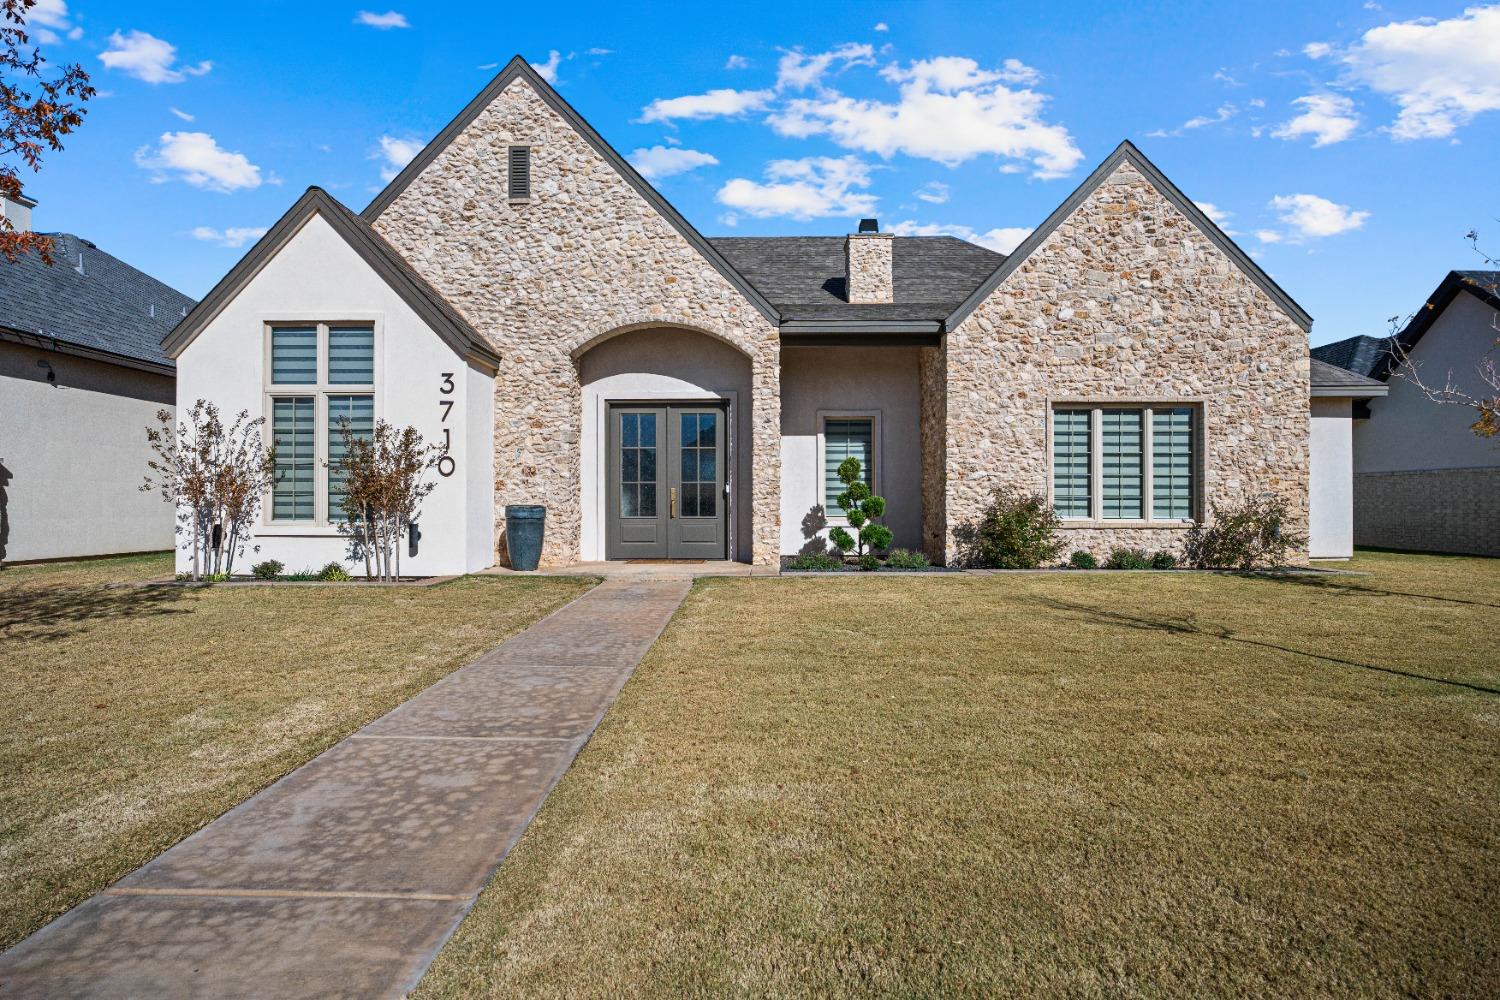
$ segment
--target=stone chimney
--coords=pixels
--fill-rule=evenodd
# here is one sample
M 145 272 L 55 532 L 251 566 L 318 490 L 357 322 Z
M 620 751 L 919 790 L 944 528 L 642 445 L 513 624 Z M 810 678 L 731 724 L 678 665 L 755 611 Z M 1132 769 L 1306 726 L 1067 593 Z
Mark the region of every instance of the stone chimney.
M 894 301 L 893 277 L 893 234 L 879 232 L 877 219 L 862 219 L 857 232 L 846 237 L 846 281 L 847 301 L 858 304 L 879 303 L 890 303 Z
M 21 193 L 15 198 L 7 196 L 3 198 L 3 215 L 15 232 L 27 232 L 32 231 L 32 210 L 37 202 Z

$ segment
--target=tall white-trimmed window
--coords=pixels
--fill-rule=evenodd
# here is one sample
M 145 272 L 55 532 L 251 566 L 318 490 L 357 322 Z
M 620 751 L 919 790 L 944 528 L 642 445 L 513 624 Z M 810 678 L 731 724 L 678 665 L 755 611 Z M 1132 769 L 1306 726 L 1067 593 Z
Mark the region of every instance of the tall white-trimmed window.
M 1058 404 L 1051 412 L 1052 502 L 1057 514 L 1066 520 L 1097 522 L 1176 522 L 1193 520 L 1197 506 L 1198 474 L 1197 459 L 1198 407 L 1193 405 L 1112 405 Z
M 838 475 L 839 466 L 849 458 L 859 459 L 861 466 L 861 479 L 874 490 L 877 479 L 878 417 L 873 414 L 848 414 L 840 412 L 820 413 L 820 469 L 822 501 L 826 518 L 843 519 L 847 513 L 837 505 L 837 499 L 844 491 L 845 487 Z
M 267 336 L 268 369 L 267 404 L 272 443 L 276 452 L 269 517 L 272 523 L 332 523 L 343 519 L 341 478 L 336 466 L 345 449 L 341 429 L 346 420 L 353 434 L 366 438 L 373 433 L 375 406 L 375 357 L 374 328 L 372 323 L 288 323 L 270 324 Z

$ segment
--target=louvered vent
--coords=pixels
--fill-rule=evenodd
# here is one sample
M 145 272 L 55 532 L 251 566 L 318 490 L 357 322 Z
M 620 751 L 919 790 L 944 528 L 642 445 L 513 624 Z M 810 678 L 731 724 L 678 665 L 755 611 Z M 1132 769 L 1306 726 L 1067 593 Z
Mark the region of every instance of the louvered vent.
M 508 151 L 509 195 L 510 200 L 525 200 L 531 198 L 530 146 L 510 146 Z

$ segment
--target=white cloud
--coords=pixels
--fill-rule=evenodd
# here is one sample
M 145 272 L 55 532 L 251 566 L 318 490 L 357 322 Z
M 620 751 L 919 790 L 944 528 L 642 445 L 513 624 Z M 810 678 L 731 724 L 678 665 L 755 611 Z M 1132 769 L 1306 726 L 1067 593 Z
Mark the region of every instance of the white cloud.
M 933 181 L 924 185 L 915 192 L 915 196 L 920 200 L 933 204 L 944 204 L 950 199 L 950 187 L 945 183 Z
M 887 32 L 890 30 L 888 24 L 882 21 L 875 24 L 873 28 L 874 32 Z
M 1254 234 L 1257 240 L 1265 244 L 1274 244 L 1282 242 L 1283 236 L 1279 233 L 1272 230 L 1257 230 Z
M 743 178 L 735 178 L 724 185 L 717 194 L 717 200 L 732 209 L 760 218 L 785 216 L 800 220 L 831 216 L 856 216 L 873 214 L 877 203 L 876 197 L 864 190 L 870 183 L 870 167 L 852 155 L 839 158 L 813 157 L 797 160 L 779 160 L 768 163 L 765 172 L 767 183 L 759 183 Z
M 1225 69 L 1221 68 L 1214 72 L 1212 79 L 1225 85 L 1231 87 L 1239 87 L 1244 85 Z
M 939 57 L 884 69 L 881 75 L 898 87 L 900 98 L 896 103 L 851 97 L 827 89 L 814 98 L 794 99 L 768 119 L 778 134 L 794 137 L 826 135 L 841 146 L 889 158 L 897 153 L 934 160 L 952 166 L 986 153 L 1030 163 L 1035 177 L 1052 178 L 1068 174 L 1084 156 L 1065 127 L 1045 122 L 1041 116 L 1048 98 L 1030 89 L 1012 89 L 1007 83 L 1029 84 L 1039 79 L 1036 70 L 1010 59 L 998 70 L 983 69 L 973 60 L 961 57 Z
M 1302 108 L 1302 113 L 1276 128 L 1272 133 L 1274 137 L 1291 140 L 1307 134 L 1314 137 L 1314 146 L 1319 147 L 1343 141 L 1353 134 L 1360 122 L 1352 100 L 1340 95 L 1323 93 L 1308 95 L 1296 99 L 1291 103 Z
M 63 0 L 37 0 L 34 6 L 24 13 L 27 23 L 34 26 L 38 25 L 65 31 L 70 25 L 67 2 Z
M 239 189 L 253 189 L 264 183 L 259 169 L 241 153 L 228 151 L 220 147 L 210 134 L 202 132 L 168 132 L 161 136 L 159 146 L 153 151 L 149 145 L 136 150 L 135 161 L 139 167 L 153 171 L 153 182 L 164 182 L 173 176 L 195 187 L 227 193 Z
M 214 243 L 227 248 L 240 248 L 252 241 L 260 239 L 268 230 L 264 227 L 232 227 L 220 230 L 205 226 L 198 226 L 191 230 L 190 235 L 197 240 Z
M 1033 230 L 1029 227 L 1010 227 L 994 228 L 982 233 L 966 225 L 921 224 L 909 220 L 898 222 L 890 228 L 896 236 L 953 236 L 1004 254 L 1010 254 Z
M 179 109 L 175 107 L 168 107 L 171 114 L 186 122 L 191 122 L 195 120 L 195 116 Z
M 1195 205 L 1217 225 L 1222 228 L 1233 213 L 1220 208 L 1213 203 L 1201 201 L 1195 201 Z
M 488 70 L 493 69 L 499 66 L 499 62 L 491 62 L 483 64 L 479 64 L 476 68 L 480 70 Z
M 614 53 L 614 50 L 608 48 L 598 47 L 592 47 L 586 50 L 586 54 L 593 56 L 606 56 Z
M 111 34 L 108 48 L 100 54 L 100 59 L 107 68 L 116 69 L 150 84 L 183 82 L 188 76 L 201 76 L 211 71 L 213 63 L 206 60 L 192 66 L 176 67 L 176 46 L 145 32 L 132 30 L 124 35 L 118 31 Z
M 875 52 L 869 44 L 845 43 L 828 52 L 808 55 L 797 49 L 785 51 L 778 63 L 777 89 L 803 90 L 821 83 L 822 78 L 837 64 L 837 70 L 842 71 L 854 66 L 873 66 L 875 62 Z
M 368 158 L 382 161 L 380 175 L 383 180 L 390 181 L 420 152 L 424 145 L 420 140 L 383 135 L 379 138 L 377 147 Z
M 627 159 L 645 178 L 653 180 L 691 171 L 703 166 L 717 165 L 719 161 L 711 154 L 684 148 L 659 145 L 651 147 L 636 148 Z
M 380 30 L 405 29 L 411 27 L 404 14 L 391 10 L 382 14 L 361 10 L 356 15 L 354 23 L 375 28 Z
M 726 61 L 724 69 L 729 70 L 747 69 L 750 65 L 750 61 L 746 57 L 736 54 L 731 54 Z
M 562 58 L 558 50 L 550 50 L 548 60 L 543 63 L 531 63 L 533 67 L 541 77 L 549 83 L 555 84 L 557 80 L 557 74 Z
M 1305 45 L 1302 50 L 1303 54 L 1312 59 L 1316 60 L 1325 58 L 1333 53 L 1333 46 L 1324 42 L 1313 42 Z
M 1397 139 L 1444 138 L 1483 112 L 1500 110 L 1500 5 L 1469 7 L 1459 16 L 1444 20 L 1423 19 L 1390 23 L 1367 31 L 1356 44 L 1337 55 L 1349 79 L 1390 97 L 1400 110 L 1389 130 Z
M 1188 130 L 1196 129 L 1213 124 L 1221 123 L 1230 119 L 1237 113 L 1237 108 L 1232 103 L 1226 103 L 1221 105 L 1212 116 L 1198 116 L 1190 119 L 1183 124 L 1182 128 Z
M 1304 238 L 1321 238 L 1359 229 L 1370 216 L 1368 211 L 1357 211 L 1310 193 L 1273 197 L 1269 206 L 1279 211 L 1281 220 L 1294 229 L 1294 235 Z
M 639 123 L 668 122 L 678 119 L 698 120 L 717 117 L 728 117 L 762 109 L 774 98 L 774 92 L 769 90 L 744 91 L 721 87 L 703 94 L 653 100 L 642 112 Z

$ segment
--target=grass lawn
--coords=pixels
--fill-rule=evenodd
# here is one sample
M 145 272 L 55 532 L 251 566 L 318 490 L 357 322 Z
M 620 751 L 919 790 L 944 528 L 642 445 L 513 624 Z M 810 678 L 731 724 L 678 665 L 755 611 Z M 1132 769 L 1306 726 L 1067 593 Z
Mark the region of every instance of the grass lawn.
M 953 995 L 1196 996 L 1496 995 L 1500 978 L 1500 561 L 1365 553 L 1351 566 L 1366 577 L 1255 579 L 1194 574 L 709 580 L 700 583 L 421 985 L 417 996 Z
M 586 590 L 591 582 L 567 579 L 470 578 L 429 588 L 107 588 L 110 582 L 147 579 L 171 573 L 170 556 L 158 555 L 0 570 L 0 682 L 6 720 L 0 727 L 0 947 L 6 947 L 458 666 Z

